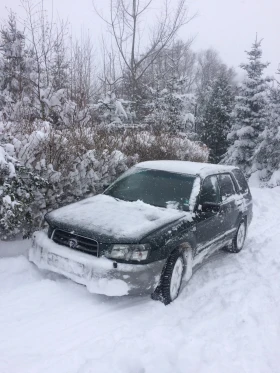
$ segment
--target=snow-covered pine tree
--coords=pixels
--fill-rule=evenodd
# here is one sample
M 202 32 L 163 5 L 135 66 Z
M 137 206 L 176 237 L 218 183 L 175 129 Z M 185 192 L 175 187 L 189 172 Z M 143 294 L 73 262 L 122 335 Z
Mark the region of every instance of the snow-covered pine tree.
M 212 89 L 214 83 L 220 74 L 221 70 L 225 69 L 225 66 L 222 62 L 217 52 L 213 49 L 209 49 L 199 53 L 197 57 L 197 67 L 196 76 L 194 81 L 195 85 L 196 105 L 195 116 L 196 114 L 196 131 L 199 137 L 201 133 L 201 127 L 203 123 L 203 118 L 205 111 Z
M 228 147 L 228 143 L 227 136 L 230 130 L 230 117 L 234 104 L 234 89 L 231 84 L 232 78 L 232 71 L 225 68 L 220 73 L 218 77 L 214 81 L 211 87 L 209 87 L 208 98 L 202 117 L 200 119 L 201 122 L 200 127 L 200 138 L 208 147 L 210 151 L 209 157 L 209 161 L 213 163 L 219 163 L 222 157 L 225 153 Z
M 13 119 L 13 116 L 16 105 L 23 99 L 23 93 L 26 89 L 29 83 L 25 75 L 26 69 L 25 38 L 24 34 L 18 29 L 15 14 L 10 12 L 7 22 L 2 28 L 0 32 L 0 53 L 1 51 L 0 60 L 0 110 L 4 119 Z
M 163 91 L 162 104 L 161 108 L 163 111 L 163 119 L 164 125 L 168 131 L 175 133 L 181 128 L 181 114 L 183 110 L 183 98 L 180 93 L 180 89 L 183 83 L 184 82 L 180 79 L 177 80 L 174 76 L 167 83 L 167 88 Z
M 252 158 L 259 141 L 259 136 L 264 129 L 267 118 L 267 113 L 266 109 L 268 100 L 267 96 L 268 88 L 268 83 L 272 80 L 267 77 L 263 77 L 263 71 L 269 65 L 261 61 L 262 55 L 261 42 L 256 39 L 251 50 L 247 52 L 248 58 L 248 62 L 240 65 L 242 69 L 246 70 L 247 75 L 240 89 L 239 95 L 236 98 L 236 103 L 232 115 L 232 126 L 228 138 L 231 144 L 223 160 L 224 163 L 236 165 L 241 168 L 247 177 L 251 175 Z
M 270 91 L 269 98 L 270 98 L 268 108 L 268 119 L 267 124 L 263 132 L 260 136 L 261 141 L 255 153 L 252 172 L 258 172 L 258 179 L 266 185 L 273 187 L 274 186 L 280 185 L 280 85 L 277 87 L 272 87 Z
M 162 131 L 174 133 L 183 132 L 189 132 L 193 130 L 194 122 L 194 117 L 192 112 L 194 109 L 193 95 L 184 93 L 184 87 L 185 79 L 181 77 L 178 78 L 174 76 L 165 83 L 165 88 L 161 89 L 159 87 L 155 89 L 150 89 L 151 94 L 150 101 L 148 105 L 150 112 L 146 117 L 146 122 L 150 124 L 154 128 Z
M 97 113 L 99 119 L 101 123 L 107 127 L 115 127 L 122 126 L 123 123 L 127 123 L 129 120 L 129 110 L 127 112 L 124 106 L 130 103 L 116 98 L 116 94 L 114 92 L 108 91 L 106 95 L 100 98 L 97 104 L 93 105 Z

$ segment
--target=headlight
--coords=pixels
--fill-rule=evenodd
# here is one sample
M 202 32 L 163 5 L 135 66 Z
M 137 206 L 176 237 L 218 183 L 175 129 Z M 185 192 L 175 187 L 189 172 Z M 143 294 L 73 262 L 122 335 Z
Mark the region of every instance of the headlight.
M 113 259 L 120 259 L 129 261 L 130 260 L 138 261 L 142 261 L 147 259 L 150 247 L 148 244 L 142 244 L 130 245 L 118 244 L 113 246 L 112 250 L 106 254 L 106 257 Z

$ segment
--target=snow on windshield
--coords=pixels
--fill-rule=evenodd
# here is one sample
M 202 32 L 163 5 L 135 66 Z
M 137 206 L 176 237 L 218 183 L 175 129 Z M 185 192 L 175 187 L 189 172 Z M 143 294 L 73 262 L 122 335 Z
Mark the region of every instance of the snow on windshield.
M 151 205 L 161 207 L 171 207 L 186 211 L 189 211 L 189 201 L 193 186 L 194 180 L 194 176 L 174 173 L 159 170 L 141 169 L 133 168 L 132 172 L 126 174 L 115 182 L 113 185 L 106 190 L 105 194 L 126 201 L 135 201 L 140 200 Z

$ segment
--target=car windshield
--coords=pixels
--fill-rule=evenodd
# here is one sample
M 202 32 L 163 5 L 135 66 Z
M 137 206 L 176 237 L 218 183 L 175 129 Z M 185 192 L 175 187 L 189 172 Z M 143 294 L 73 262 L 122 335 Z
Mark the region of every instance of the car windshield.
M 170 208 L 174 208 L 186 211 L 189 211 L 189 201 L 195 177 L 193 176 L 174 173 L 163 171 L 146 169 L 134 168 L 123 175 L 113 184 L 108 188 L 104 194 L 111 196 L 118 199 L 129 201 L 135 201 L 140 200 L 148 204 L 161 207 Z

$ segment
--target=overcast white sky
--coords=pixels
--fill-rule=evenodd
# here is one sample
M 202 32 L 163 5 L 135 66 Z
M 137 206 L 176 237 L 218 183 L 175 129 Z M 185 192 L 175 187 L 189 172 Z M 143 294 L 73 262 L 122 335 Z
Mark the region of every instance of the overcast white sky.
M 279 40 L 280 30 L 280 0 L 189 0 L 190 13 L 194 13 L 198 12 L 198 16 L 181 30 L 180 35 L 181 39 L 188 39 L 191 35 L 196 37 L 193 47 L 194 50 L 204 49 L 212 47 L 218 50 L 223 60 L 229 65 L 236 67 L 242 62 L 246 60 L 246 56 L 244 51 L 250 49 L 251 45 L 255 38 L 256 32 L 263 40 L 263 59 L 272 63 L 266 71 L 270 75 L 274 74 L 280 61 L 280 44 Z M 44 0 L 46 8 L 50 10 L 53 6 L 54 12 L 59 14 L 61 18 L 68 19 L 72 27 L 72 32 L 79 34 L 81 27 L 88 31 L 92 34 L 92 38 L 99 42 L 101 30 L 103 26 L 102 22 L 94 12 L 92 4 L 92 0 Z M 7 14 L 7 8 L 12 8 L 16 13 L 21 13 L 20 0 L 0 0 L 0 12 L 1 22 Z M 105 13 L 108 0 L 94 0 L 100 9 L 104 8 Z M 176 4 L 176 0 L 170 0 L 170 4 Z M 155 0 L 155 6 L 161 0 Z

